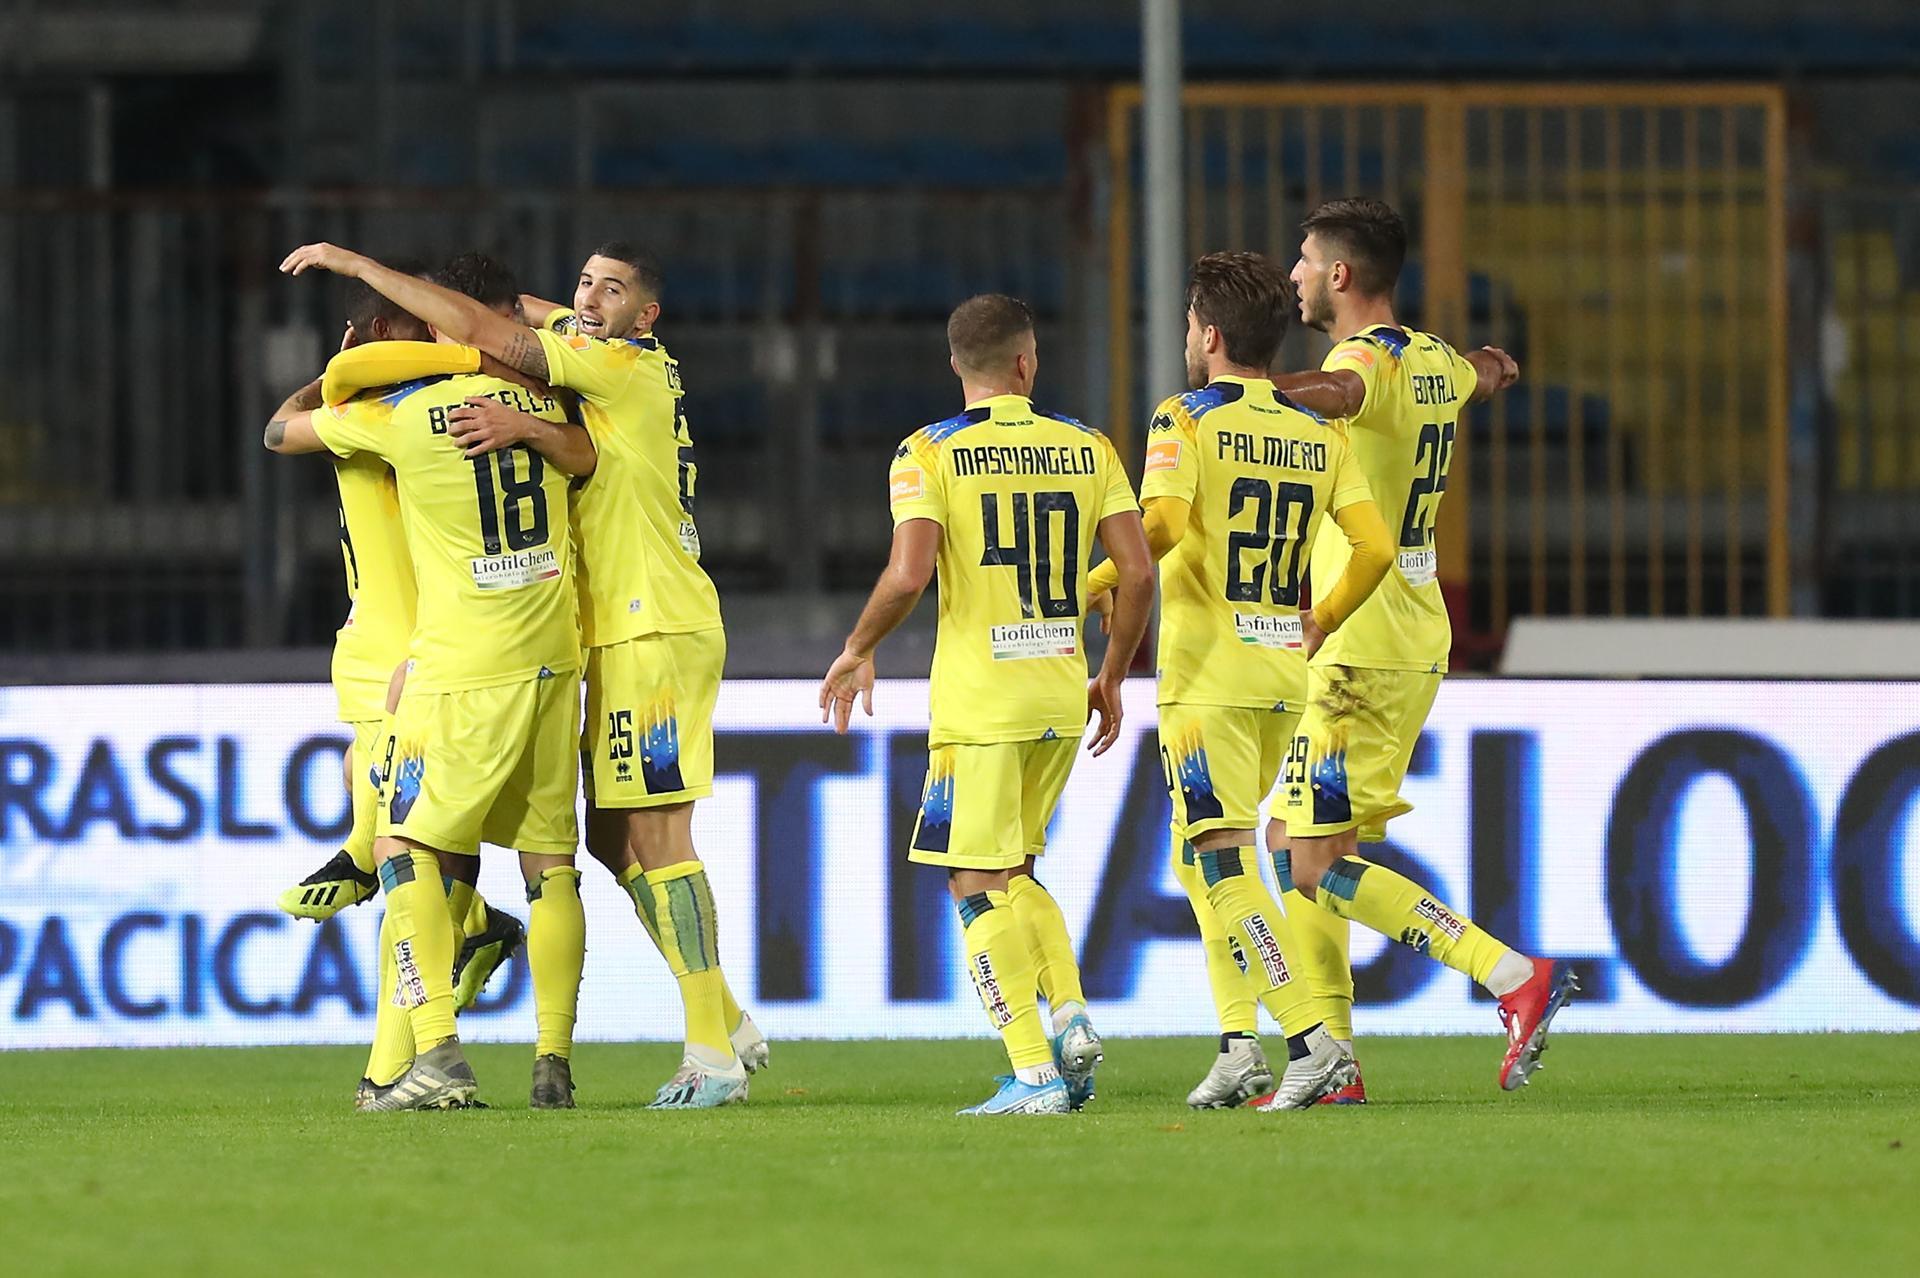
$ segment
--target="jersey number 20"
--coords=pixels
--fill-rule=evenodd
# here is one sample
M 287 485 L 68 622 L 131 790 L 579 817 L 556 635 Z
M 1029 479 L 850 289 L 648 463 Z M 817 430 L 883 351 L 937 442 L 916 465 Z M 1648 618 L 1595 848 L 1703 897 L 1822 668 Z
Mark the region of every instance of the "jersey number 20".
M 1035 618 L 1036 595 L 1041 618 L 1078 617 L 1080 610 L 1078 591 L 1079 517 L 1077 503 L 1072 492 L 1011 493 L 1013 527 L 1010 540 L 1002 542 L 999 494 L 981 494 L 984 547 L 981 566 L 1013 566 L 1024 618 Z M 1061 554 L 1056 562 L 1054 554 L 1054 523 L 1059 522 Z M 1053 578 L 1056 566 L 1060 572 L 1057 589 Z
M 1228 519 L 1237 518 L 1250 501 L 1254 509 L 1253 529 L 1230 532 L 1227 539 L 1227 572 L 1225 595 L 1229 601 L 1259 603 L 1264 592 L 1277 607 L 1299 605 L 1302 561 L 1315 498 L 1310 485 L 1293 482 L 1270 483 L 1254 476 L 1235 479 L 1230 491 Z M 1251 550 L 1256 556 L 1250 575 L 1242 571 L 1243 555 Z
M 505 527 L 505 550 L 519 551 L 543 544 L 548 540 L 549 522 L 543 485 L 544 461 L 538 453 L 516 446 L 472 458 L 484 554 L 491 556 L 502 554 L 502 523 Z M 497 468 L 499 494 L 496 498 L 495 472 Z M 525 462 L 524 473 L 516 458 Z

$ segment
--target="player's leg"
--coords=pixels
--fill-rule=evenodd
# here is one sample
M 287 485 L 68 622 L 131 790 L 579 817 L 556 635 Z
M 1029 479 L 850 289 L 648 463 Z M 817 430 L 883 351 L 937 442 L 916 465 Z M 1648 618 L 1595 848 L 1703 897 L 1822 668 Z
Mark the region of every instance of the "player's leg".
M 469 1008 L 485 989 L 495 973 L 509 961 L 525 942 L 526 928 L 515 916 L 491 906 L 476 891 L 471 907 L 461 920 L 462 943 L 455 964 L 456 1005 L 461 1011 Z
M 717 906 L 692 838 L 693 803 L 713 792 L 713 717 L 725 655 L 724 633 L 718 629 L 687 634 L 652 635 L 592 650 L 590 660 L 596 721 L 588 726 L 595 806 L 625 811 L 627 847 L 640 872 L 636 881 L 630 866 L 622 872 L 650 933 L 656 936 L 681 992 L 686 1024 L 685 1051 L 680 1069 L 660 1090 L 654 1105 L 664 1108 L 709 1108 L 747 1098 L 746 1071 L 733 1045 L 729 995 L 719 959 Z
M 1353 1014 L 1354 988 L 1350 959 L 1350 924 L 1348 920 L 1316 906 L 1299 892 L 1293 881 L 1284 819 L 1275 818 L 1267 824 L 1266 843 L 1282 907 L 1292 922 L 1300 966 L 1311 991 L 1319 1002 L 1327 1031 L 1350 1056 L 1354 1055 Z M 1320 1099 L 1322 1104 L 1365 1104 L 1366 1096 L 1359 1060 L 1355 1057 L 1355 1081 Z
M 628 815 L 620 809 L 603 809 L 592 803 L 590 794 L 586 815 L 586 844 L 591 855 L 608 869 L 632 901 L 636 915 L 657 950 L 666 958 L 666 950 L 654 921 L 652 886 L 645 880 L 645 870 L 628 839 Z M 739 1004 L 723 974 L 721 988 L 723 1020 L 736 1055 L 750 1074 L 769 1067 L 771 1045 L 748 1013 Z M 593 757 L 590 749 L 584 757 Z M 590 766 L 585 775 L 591 777 Z
M 1258 1005 L 1248 978 L 1245 956 L 1213 910 L 1192 844 L 1175 832 L 1170 832 L 1170 855 L 1174 875 L 1184 891 L 1199 926 L 1209 987 L 1220 1029 L 1218 1051 L 1205 1077 L 1188 1093 L 1188 1105 L 1197 1108 L 1229 1107 L 1243 1102 L 1248 1095 L 1259 1095 L 1271 1089 L 1272 1075 L 1258 1041 Z
M 442 855 L 476 856 L 491 813 L 536 739 L 541 687 L 563 681 L 551 679 L 446 693 L 422 692 L 409 686 L 394 715 L 394 764 L 386 771 L 375 852 L 393 926 L 396 985 L 406 1001 L 417 1052 L 411 1068 L 367 1108 L 385 1110 L 450 1107 L 471 1102 L 477 1088 L 456 1034 L 452 971 L 458 940 L 440 864 Z M 472 874 L 455 872 L 455 881 L 473 882 Z M 455 896 L 463 915 L 471 901 Z M 564 757 L 573 758 L 570 739 Z
M 961 921 L 967 970 L 992 1024 L 1001 1036 L 1014 1071 L 989 1099 L 960 1113 L 974 1115 L 1066 1112 L 1071 1105 L 1068 1090 L 1053 1059 L 1053 1047 L 1038 1009 L 1038 978 L 1033 952 L 1008 896 L 1009 871 L 1024 864 L 1026 848 L 1020 804 L 1025 742 L 988 745 L 943 745 L 932 749 L 922 804 L 909 847 L 909 860 L 944 870 Z
M 404 1003 L 414 1049 L 410 1063 L 391 1084 L 379 1089 L 362 1108 L 372 1112 L 463 1107 L 472 1101 L 478 1088 L 457 1039 L 451 975 L 456 936 L 436 851 L 409 840 L 383 836 L 376 840 L 376 867 L 387 900 L 388 922 L 382 933 L 392 951 L 396 999 Z
M 341 910 L 371 898 L 380 888 L 374 872 L 374 844 L 378 802 L 376 774 L 383 762 L 383 753 L 388 737 L 385 718 L 352 723 L 353 739 L 343 760 L 352 824 L 341 849 L 317 870 L 279 896 L 278 907 L 294 917 L 323 921 Z
M 1288 868 L 1297 891 L 1326 910 L 1362 924 L 1470 976 L 1498 999 L 1508 1029 L 1509 1046 L 1500 1071 L 1501 1086 L 1510 1090 L 1524 1084 L 1537 1064 L 1551 1020 L 1577 987 L 1570 973 L 1556 971 L 1552 962 L 1519 954 L 1402 874 L 1358 857 L 1358 829 L 1410 810 L 1391 771 L 1401 733 L 1418 732 L 1438 690 L 1439 675 L 1336 667 L 1327 671 L 1329 694 L 1314 699 L 1301 728 L 1307 745 L 1303 766 L 1290 759 L 1279 815 L 1288 823 L 1290 852 Z
M 1164 753 L 1179 832 L 1191 843 L 1212 911 L 1241 948 L 1257 998 L 1286 1034 L 1289 1060 L 1276 1094 L 1275 1109 L 1300 1108 L 1350 1080 L 1351 1064 L 1325 1030 L 1319 1007 L 1298 968 L 1290 922 L 1259 875 L 1253 860 L 1259 801 L 1271 787 L 1294 716 L 1240 708 L 1162 706 Z M 1259 1093 L 1250 1089 L 1236 1103 Z
M 1045 853 L 1046 835 L 1079 749 L 1076 739 L 1043 739 L 1022 744 L 1021 823 L 1026 857 L 1008 876 L 1008 899 L 1035 961 L 1038 989 L 1048 1004 L 1054 1061 L 1067 1082 L 1071 1107 L 1080 1110 L 1095 1097 L 1095 1070 L 1104 1058 L 1103 1047 L 1088 1014 L 1075 948 L 1060 906 L 1034 875 L 1038 858 Z
M 482 824 L 483 841 L 517 849 L 529 904 L 527 956 L 534 997 L 536 1036 L 529 1103 L 533 1109 L 573 1108 L 571 1059 L 585 949 L 585 921 L 574 858 L 579 838 L 576 805 L 579 786 L 579 689 L 573 678 L 551 678 L 534 681 L 532 717 L 518 753 Z

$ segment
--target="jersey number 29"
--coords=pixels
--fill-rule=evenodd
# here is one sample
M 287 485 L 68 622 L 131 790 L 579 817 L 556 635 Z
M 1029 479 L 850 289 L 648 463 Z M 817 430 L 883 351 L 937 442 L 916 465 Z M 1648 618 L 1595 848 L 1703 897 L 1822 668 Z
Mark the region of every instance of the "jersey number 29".
M 1061 491 L 1011 494 L 1012 522 L 1011 538 L 1002 541 L 999 494 L 981 494 L 984 548 L 981 565 L 1014 567 L 1024 619 L 1036 616 L 1036 597 L 1041 618 L 1077 617 L 1081 611 L 1077 586 L 1079 571 L 1079 511 L 1073 492 Z M 1056 522 L 1059 526 L 1061 552 L 1056 560 L 1054 548 Z

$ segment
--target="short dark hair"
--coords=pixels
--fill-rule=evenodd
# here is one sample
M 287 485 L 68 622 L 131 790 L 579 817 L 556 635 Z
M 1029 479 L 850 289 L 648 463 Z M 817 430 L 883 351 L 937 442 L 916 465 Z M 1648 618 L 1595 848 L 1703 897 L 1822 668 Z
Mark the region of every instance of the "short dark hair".
M 664 276 L 658 258 L 649 251 L 630 241 L 613 240 L 605 242 L 593 249 L 590 255 L 623 262 L 634 272 L 636 286 L 654 301 L 661 300 L 664 284 Z
M 1294 291 L 1286 274 L 1269 258 L 1252 252 L 1217 252 L 1200 257 L 1191 268 L 1187 290 L 1187 303 L 1202 326 L 1211 325 L 1222 334 L 1227 359 L 1234 365 L 1267 369 L 1277 355 L 1295 305 Z
M 364 340 L 371 340 L 375 320 L 384 320 L 391 324 L 408 316 L 407 312 L 360 280 L 351 278 L 346 284 L 343 300 L 348 322 Z M 425 277 L 429 274 L 425 260 L 412 257 L 400 257 L 387 260 L 385 264 L 392 269 L 407 275 Z
M 520 295 L 518 283 L 511 269 L 497 259 L 477 251 L 467 251 L 450 258 L 430 276 L 432 282 L 461 293 L 493 309 L 517 307 Z
M 1022 300 L 1003 294 L 979 294 L 964 301 L 951 313 L 947 326 L 948 343 L 955 362 L 966 369 L 979 372 L 996 371 L 1012 359 L 1014 343 L 1034 330 L 1032 311 Z
M 1404 222 L 1398 213 L 1384 202 L 1360 196 L 1327 201 L 1314 210 L 1301 225 L 1302 234 L 1316 234 L 1333 243 L 1341 259 L 1350 263 L 1358 290 L 1371 297 L 1390 294 L 1397 282 L 1407 254 L 1407 234 Z

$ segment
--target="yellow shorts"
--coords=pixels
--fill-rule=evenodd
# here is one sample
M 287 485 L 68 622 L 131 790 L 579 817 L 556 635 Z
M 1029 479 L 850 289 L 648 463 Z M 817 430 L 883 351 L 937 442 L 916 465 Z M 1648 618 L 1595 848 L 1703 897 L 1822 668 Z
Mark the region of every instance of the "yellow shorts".
M 1289 835 L 1319 837 L 1357 829 L 1360 841 L 1377 842 L 1384 838 L 1386 821 L 1413 808 L 1399 793 L 1418 737 L 1435 699 L 1442 676 L 1436 673 L 1339 666 L 1310 666 L 1308 704 L 1287 757 L 1272 813 L 1286 822 Z
M 572 671 L 518 683 L 441 693 L 405 691 L 393 720 L 393 742 L 383 767 L 378 835 L 405 837 L 435 850 L 474 854 L 483 842 L 524 852 L 557 855 L 573 854 L 578 842 L 576 803 L 579 688 Z
M 1272 791 L 1301 718 L 1299 711 L 1172 703 L 1159 706 L 1159 733 L 1163 766 L 1173 804 L 1173 832 L 1187 841 L 1213 830 L 1252 830 L 1257 828 L 1260 802 Z
M 1059 737 L 987 744 L 950 744 L 932 748 L 923 801 L 909 850 L 909 861 L 948 868 L 993 871 L 1011 869 L 1044 852 L 1047 829 L 1072 768 L 1080 739 Z
M 713 717 L 726 655 L 725 631 L 717 628 L 688 633 L 650 635 L 587 650 L 585 725 L 580 744 L 588 803 L 601 808 L 642 808 L 687 802 L 712 795 L 713 767 Z
M 380 718 L 352 722 L 353 740 L 347 758 L 347 782 L 350 799 L 351 828 L 342 847 L 357 864 L 372 865 L 372 847 L 377 831 L 381 776 L 391 737 L 391 718 L 384 715 Z

